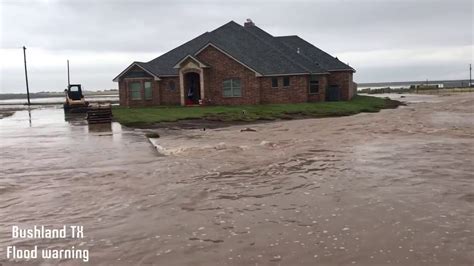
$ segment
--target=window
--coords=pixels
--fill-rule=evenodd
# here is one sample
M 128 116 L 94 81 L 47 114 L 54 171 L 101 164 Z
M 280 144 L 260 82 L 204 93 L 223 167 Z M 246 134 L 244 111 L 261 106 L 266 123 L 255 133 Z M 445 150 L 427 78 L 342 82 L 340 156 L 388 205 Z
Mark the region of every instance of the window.
M 240 79 L 228 79 L 223 81 L 223 96 L 226 97 L 241 97 L 242 93 L 241 88 Z
M 152 82 L 148 81 L 145 81 L 144 84 L 145 99 L 147 100 L 151 100 L 152 98 Z
M 311 94 L 315 94 L 319 93 L 319 81 L 317 77 L 315 76 L 311 76 L 309 86 L 309 93 Z
M 290 77 L 288 76 L 284 77 L 283 78 L 283 87 L 289 87 L 290 85 Z
M 168 85 L 168 89 L 171 91 L 175 91 L 176 87 L 176 83 L 172 80 L 171 80 Z
M 277 77 L 273 77 L 271 80 L 272 86 L 272 88 L 278 88 L 278 79 Z
M 139 82 L 133 82 L 129 83 L 129 88 L 131 99 L 132 100 L 140 100 L 142 99 L 141 94 L 141 83 Z

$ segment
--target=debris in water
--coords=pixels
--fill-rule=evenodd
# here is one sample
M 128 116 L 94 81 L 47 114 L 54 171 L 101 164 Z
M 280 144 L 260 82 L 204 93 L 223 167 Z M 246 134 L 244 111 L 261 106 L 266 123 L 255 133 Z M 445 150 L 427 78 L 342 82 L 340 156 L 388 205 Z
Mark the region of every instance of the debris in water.
M 256 130 L 248 127 L 247 128 L 241 129 L 240 132 L 256 132 Z
M 144 135 L 148 138 L 160 138 L 160 135 L 158 133 L 154 132 L 148 132 Z

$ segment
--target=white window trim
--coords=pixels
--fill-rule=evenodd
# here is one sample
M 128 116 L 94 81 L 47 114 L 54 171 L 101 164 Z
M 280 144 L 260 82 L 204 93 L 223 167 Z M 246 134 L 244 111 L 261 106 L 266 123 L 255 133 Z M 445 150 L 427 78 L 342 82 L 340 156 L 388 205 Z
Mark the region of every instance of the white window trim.
M 143 86 L 144 96 L 144 100 L 148 101 L 153 100 L 153 82 L 151 81 L 143 81 Z M 145 83 L 147 82 L 150 82 L 151 97 L 149 98 L 147 98 L 146 89 Z
M 227 79 L 223 80 L 222 85 L 223 83 L 222 94 L 225 99 L 226 98 L 241 98 L 242 96 L 242 88 L 241 79 L 237 78 L 229 78 L 231 79 Z M 231 90 L 232 96 L 225 96 L 224 93 L 224 82 L 227 81 L 231 81 Z M 233 81 L 235 80 L 239 80 L 240 86 L 240 96 L 234 96 L 234 90 Z
M 130 96 L 130 100 L 133 101 L 142 101 L 143 99 L 141 91 L 143 86 L 141 81 L 132 81 L 127 84 L 127 85 L 129 92 Z M 140 97 L 141 98 L 138 98 L 134 99 L 133 96 L 132 89 L 129 85 L 133 83 L 139 83 L 140 85 L 139 91 Z

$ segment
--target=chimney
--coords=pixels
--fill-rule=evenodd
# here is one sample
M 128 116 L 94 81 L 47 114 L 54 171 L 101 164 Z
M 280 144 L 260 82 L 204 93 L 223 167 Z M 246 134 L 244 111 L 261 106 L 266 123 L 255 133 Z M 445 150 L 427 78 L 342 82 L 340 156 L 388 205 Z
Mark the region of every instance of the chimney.
M 255 26 L 254 22 L 250 19 L 249 18 L 245 20 L 247 21 L 244 23 L 244 27 L 250 27 Z

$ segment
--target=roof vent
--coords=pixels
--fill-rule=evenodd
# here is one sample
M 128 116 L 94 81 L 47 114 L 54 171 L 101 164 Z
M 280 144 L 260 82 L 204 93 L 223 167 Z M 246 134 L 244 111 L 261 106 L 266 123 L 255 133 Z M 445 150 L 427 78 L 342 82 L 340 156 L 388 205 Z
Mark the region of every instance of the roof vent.
M 254 22 L 250 19 L 249 18 L 245 20 L 247 21 L 244 23 L 244 27 L 250 27 L 255 26 Z
M 297 53 L 300 54 L 300 48 L 298 46 L 297 51 Z

